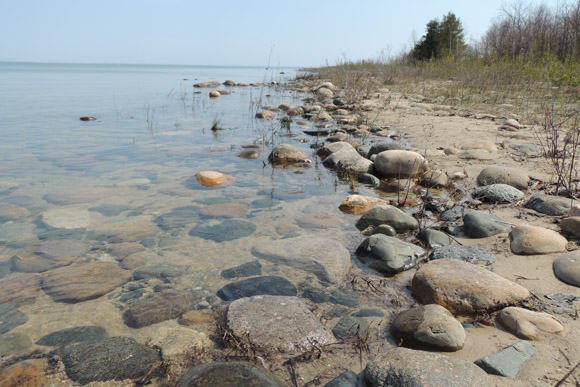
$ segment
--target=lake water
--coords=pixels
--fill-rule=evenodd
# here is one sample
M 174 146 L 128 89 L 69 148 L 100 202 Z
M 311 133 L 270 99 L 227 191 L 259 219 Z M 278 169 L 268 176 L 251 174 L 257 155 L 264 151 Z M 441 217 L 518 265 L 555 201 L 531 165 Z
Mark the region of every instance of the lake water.
M 340 242 L 352 252 L 361 237 L 354 227 L 355 218 L 341 213 L 337 207 L 349 193 L 349 186 L 338 181 L 334 173 L 323 168 L 310 145 L 318 141 L 302 132 L 313 124 L 296 118 L 287 129 L 280 125 L 281 112 L 271 121 L 257 120 L 254 115 L 261 105 L 300 104 L 305 95 L 271 84 L 291 80 L 297 69 L 224 67 L 0 63 L 0 286 L 0 298 L 15 307 L 21 322 L 0 331 L 5 339 L 25 343 L 3 352 L 0 356 L 25 355 L 36 349 L 46 353 L 54 348 L 35 344 L 39 339 L 55 331 L 80 326 L 101 326 L 112 336 L 130 336 L 147 343 L 160 334 L 159 330 L 176 323 L 176 319 L 138 329 L 127 326 L 122 316 L 132 303 L 167 289 L 194 290 L 199 297 L 197 308 L 209 308 L 220 303 L 215 292 L 233 280 L 222 277 L 222 270 L 256 260 L 251 251 L 255 245 L 292 236 L 328 237 Z M 90 262 L 110 262 L 133 274 L 137 268 L 149 267 L 123 286 L 108 290 L 106 280 L 93 286 L 105 294 L 96 298 L 78 296 L 95 290 L 82 288 L 88 281 L 81 276 L 78 282 L 50 277 L 55 270 Z M 290 143 L 313 155 L 310 167 L 274 169 L 266 160 L 273 144 Z M 305 271 L 262 261 L 262 275 L 281 275 L 301 289 L 317 282 L 315 276 Z M 196 184 L 195 173 L 210 170 L 234 176 L 233 184 L 209 189 Z M 232 93 L 210 100 L 209 89 L 192 87 L 194 83 L 229 79 L 259 86 L 217 87 Z M 244 159 L 237 156 L 244 146 L 262 145 L 264 151 L 255 159 Z M 249 225 L 249 234 L 237 235 L 237 225 Z M 96 116 L 96 121 L 80 121 L 81 116 Z M 218 123 L 223 130 L 211 131 L 212 123 Z

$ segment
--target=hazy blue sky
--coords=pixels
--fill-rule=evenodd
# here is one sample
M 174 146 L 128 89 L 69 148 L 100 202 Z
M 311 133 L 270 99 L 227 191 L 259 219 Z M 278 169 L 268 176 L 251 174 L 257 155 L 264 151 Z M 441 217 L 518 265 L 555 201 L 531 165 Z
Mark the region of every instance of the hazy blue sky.
M 440 18 L 449 11 L 454 12 L 463 22 L 467 40 L 480 38 L 503 5 L 512 1 L 498 0 L 475 1 L 471 0 L 348 0 L 291 0 L 287 1 L 269 0 L 57 0 L 0 0 L 0 61 L 16 61 L 94 63 L 192 64 L 219 65 L 267 65 L 270 50 L 273 45 L 271 64 L 278 66 L 314 66 L 335 63 L 338 58 L 360 59 L 376 57 L 380 51 L 386 49 L 395 54 L 411 45 L 413 33 L 417 39 L 424 34 L 426 22 L 434 18 Z

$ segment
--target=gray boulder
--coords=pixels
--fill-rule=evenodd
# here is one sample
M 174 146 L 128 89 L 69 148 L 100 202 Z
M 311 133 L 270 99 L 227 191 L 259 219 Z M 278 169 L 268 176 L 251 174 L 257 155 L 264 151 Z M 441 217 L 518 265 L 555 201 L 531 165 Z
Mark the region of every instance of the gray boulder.
M 405 178 L 416 177 L 426 171 L 428 163 L 419 153 L 411 151 L 401 150 L 387 150 L 378 154 L 374 160 L 374 168 L 378 175 L 385 177 Z
M 524 193 L 513 187 L 509 185 L 505 184 L 492 184 L 486 186 L 480 187 L 475 190 L 473 197 L 486 202 L 499 203 L 512 203 L 518 201 L 524 197 Z
M 554 273 L 558 279 L 568 284 L 578 287 L 580 287 L 580 250 L 570 252 L 562 255 L 554 261 L 553 266 Z
M 571 206 L 579 204 L 578 202 L 567 198 L 556 196 L 546 195 L 540 194 L 536 194 L 529 199 L 525 206 L 525 207 L 550 216 L 562 216 L 566 215 L 571 208 Z
M 528 188 L 528 184 L 530 180 L 527 172 L 520 169 L 502 166 L 490 166 L 483 169 L 478 175 L 477 180 L 478 185 L 483 186 L 494 184 L 506 184 L 514 187 L 519 190 L 525 190 Z
M 295 147 L 291 145 L 285 144 L 278 144 L 272 151 L 268 157 L 268 161 L 275 166 L 284 166 L 282 165 L 301 163 L 310 162 L 310 156 L 304 152 Z
M 418 221 L 414 218 L 395 207 L 386 207 L 377 206 L 368 211 L 357 221 L 356 226 L 359 230 L 363 230 L 371 226 L 376 227 L 382 224 L 386 224 L 392 226 L 399 234 L 418 229 Z
M 455 259 L 474 264 L 481 264 L 490 265 L 495 263 L 495 257 L 488 250 L 481 246 L 439 246 L 434 248 L 430 259 Z
M 472 238 L 486 238 L 497 234 L 510 232 L 511 226 L 502 219 L 494 215 L 485 212 L 471 211 L 464 215 L 463 219 L 464 223 L 464 231 L 466 235 Z
M 388 275 L 393 275 L 414 266 L 418 257 L 420 257 L 426 253 L 423 249 L 415 245 L 403 241 L 395 237 L 387 236 L 383 234 L 375 234 L 365 239 L 357 249 L 356 254 L 359 259 L 369 267 Z

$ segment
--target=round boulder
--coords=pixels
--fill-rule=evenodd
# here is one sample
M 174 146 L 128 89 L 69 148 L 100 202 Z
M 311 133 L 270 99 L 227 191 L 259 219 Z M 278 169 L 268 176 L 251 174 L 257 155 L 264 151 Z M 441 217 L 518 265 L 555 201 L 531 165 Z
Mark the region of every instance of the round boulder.
M 310 162 L 309 155 L 295 147 L 291 145 L 285 144 L 281 144 L 274 147 L 268 158 L 268 160 L 272 165 L 277 166 L 281 166 L 290 164 Z
M 555 274 L 557 278 L 566 283 L 580 288 L 580 251 L 575 251 L 564 254 L 555 260 L 553 264 L 553 269 Z
M 210 98 L 218 98 L 222 95 L 221 94 L 219 91 L 215 90 L 212 91 L 211 90 L 209 94 Z
M 390 150 L 378 153 L 374 161 L 374 167 L 376 172 L 383 177 L 391 177 L 402 178 L 417 177 L 426 170 L 428 162 L 419 153 L 411 151 L 401 150 Z
M 510 232 L 509 236 L 511 251 L 515 254 L 529 255 L 540 254 L 547 254 L 566 251 L 567 240 L 556 231 L 534 226 L 525 225 L 521 225 L 516 227 Z
M 528 184 L 530 180 L 528 174 L 523 170 L 516 168 L 501 166 L 490 166 L 483 169 L 479 174 L 477 178 L 477 182 L 480 186 L 484 186 L 492 184 L 506 184 L 521 190 L 525 190 L 528 188 Z

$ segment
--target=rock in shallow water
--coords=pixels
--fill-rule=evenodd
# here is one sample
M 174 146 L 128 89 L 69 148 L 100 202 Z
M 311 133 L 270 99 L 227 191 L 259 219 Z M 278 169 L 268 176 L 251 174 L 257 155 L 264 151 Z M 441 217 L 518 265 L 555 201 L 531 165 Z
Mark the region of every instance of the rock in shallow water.
M 123 313 L 123 319 L 126 325 L 132 328 L 139 328 L 179 317 L 185 312 L 193 308 L 201 298 L 190 292 L 186 291 L 178 291 L 168 290 L 154 295 L 153 297 L 139 300 Z
M 322 346 L 332 341 L 331 336 L 324 330 L 317 317 L 313 315 L 305 301 L 296 297 L 272 296 L 253 296 L 255 297 L 238 299 L 230 304 L 227 315 L 228 327 L 235 335 L 241 338 L 248 337 L 258 349 L 268 352 L 301 353 L 312 348 L 312 343 L 316 342 Z
M 439 386 L 452 387 L 492 387 L 494 384 L 483 370 L 468 361 L 454 359 L 444 355 L 404 348 L 395 348 L 380 354 L 368 363 L 364 373 L 364 379 L 368 387 L 402 386 L 409 387 Z
M 8 303 L 18 307 L 20 306 L 34 304 L 40 288 L 40 276 L 36 274 L 25 274 L 0 280 L 0 303 Z
M 428 162 L 419 153 L 403 150 L 389 150 L 378 153 L 374 161 L 374 168 L 378 175 L 385 177 L 407 178 L 412 177 L 417 177 L 426 170 Z
M 297 290 L 294 285 L 283 277 L 275 276 L 266 276 L 262 277 L 258 277 L 232 283 L 225 286 L 218 291 L 217 294 L 223 301 L 232 301 L 242 298 L 260 295 L 289 296 L 297 296 Z
M 363 230 L 370 226 L 376 227 L 382 224 L 387 224 L 391 226 L 399 233 L 404 233 L 418 228 L 418 221 L 397 208 L 390 206 L 389 207 L 377 206 L 368 211 L 357 221 L 356 226 L 359 230 Z
M 310 162 L 310 156 L 304 152 L 295 147 L 291 145 L 285 144 L 279 144 L 273 149 L 268 158 L 268 160 L 272 165 L 277 166 L 284 166 L 284 165 L 301 163 Z
M 235 178 L 231 176 L 219 172 L 213 171 L 203 171 L 196 174 L 195 177 L 196 181 L 201 185 L 208 188 L 230 184 L 234 182 Z M 191 181 L 192 179 L 188 180 Z
M 224 278 L 229 279 L 244 277 L 258 276 L 262 275 L 262 267 L 259 261 L 253 261 L 228 269 L 226 269 L 221 272 L 221 276 Z
M 8 332 L 18 326 L 25 324 L 28 320 L 28 316 L 21 312 L 15 307 L 13 305 L 4 303 L 5 304 L 0 304 L 0 335 Z
M 81 326 L 72 328 L 60 330 L 44 336 L 36 342 L 37 345 L 48 346 L 60 346 L 83 342 L 94 342 L 103 340 L 109 337 L 108 333 L 104 328 L 97 326 Z
M 222 222 L 214 225 L 201 224 L 189 231 L 189 235 L 217 242 L 231 241 L 248 236 L 255 232 L 256 228 L 255 224 L 249 222 L 232 219 L 227 219 Z
M 76 259 L 84 254 L 88 249 L 88 245 L 81 241 L 65 239 L 66 240 L 50 240 L 44 241 L 34 246 L 20 250 L 16 254 L 12 259 L 13 265 L 15 270 L 23 272 L 42 272 L 71 264 Z
M 199 365 L 190 371 L 178 382 L 177 387 L 194 387 L 217 386 L 234 386 L 271 387 L 285 387 L 286 385 L 270 372 L 253 364 L 240 362 L 222 362 L 220 363 L 214 363 Z
M 152 221 L 155 220 L 150 216 L 138 216 L 122 220 L 105 223 L 95 228 L 88 233 L 88 237 L 91 239 L 113 243 L 130 242 L 137 242 L 152 236 L 160 231 L 156 224 Z
M 407 270 L 414 266 L 418 257 L 421 257 L 425 252 L 421 247 L 405 242 L 395 237 L 390 237 L 383 234 L 375 234 L 365 239 L 357 249 L 356 254 L 359 259 L 368 266 L 373 269 L 388 275 L 393 275 L 402 271 Z

